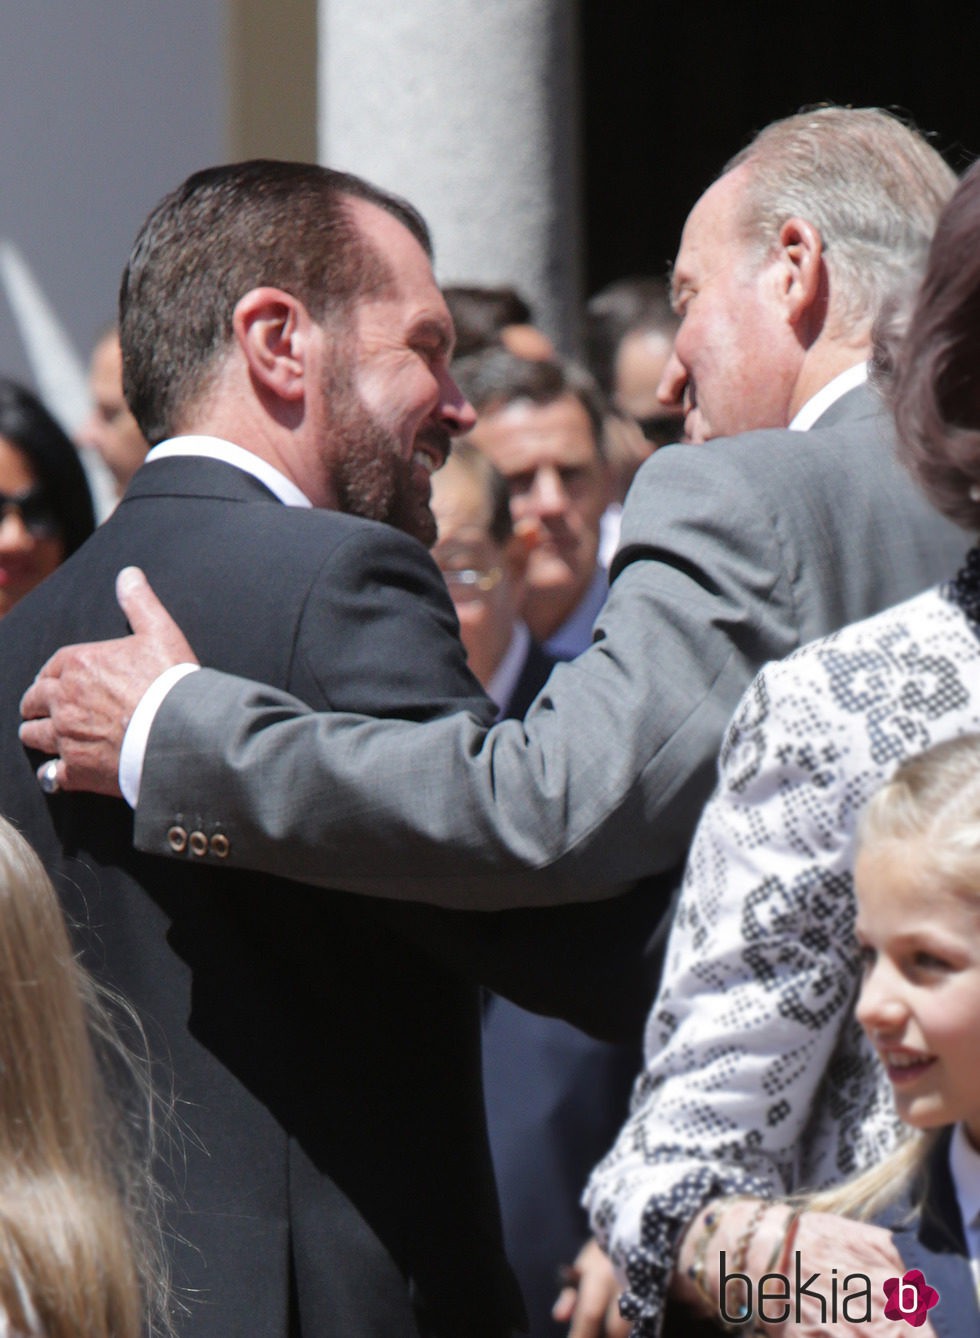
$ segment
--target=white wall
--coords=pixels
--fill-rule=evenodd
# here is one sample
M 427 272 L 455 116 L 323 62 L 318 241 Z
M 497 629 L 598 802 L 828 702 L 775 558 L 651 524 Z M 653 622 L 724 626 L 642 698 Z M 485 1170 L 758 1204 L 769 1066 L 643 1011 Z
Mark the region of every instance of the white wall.
M 223 0 L 40 0 L 31 4 L 2 0 L 0 36 L 0 236 L 16 244 L 85 357 L 98 329 L 114 316 L 119 276 L 135 231 L 153 203 L 194 169 L 226 157 Z M 0 295 L 0 372 L 32 382 L 6 300 Z

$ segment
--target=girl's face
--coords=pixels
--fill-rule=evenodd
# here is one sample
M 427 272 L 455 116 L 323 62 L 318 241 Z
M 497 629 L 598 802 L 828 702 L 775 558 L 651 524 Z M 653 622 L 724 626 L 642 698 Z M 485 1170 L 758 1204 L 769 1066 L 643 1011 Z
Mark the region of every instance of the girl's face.
M 857 1016 L 885 1067 L 893 1087 L 898 1113 L 905 1122 L 922 1129 L 963 1121 L 974 1145 L 980 1149 L 980 892 L 944 880 L 930 867 L 927 851 L 916 841 L 870 842 L 859 855 L 855 871 L 858 912 L 856 931 L 864 962 L 863 982 L 857 1008 Z

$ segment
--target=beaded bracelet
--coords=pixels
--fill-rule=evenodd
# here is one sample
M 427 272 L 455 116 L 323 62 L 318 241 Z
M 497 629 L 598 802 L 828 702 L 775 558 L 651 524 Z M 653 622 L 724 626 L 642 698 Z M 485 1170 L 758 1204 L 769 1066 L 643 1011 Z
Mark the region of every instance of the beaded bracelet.
M 783 1229 L 774 1245 L 766 1264 L 765 1273 L 770 1274 L 774 1269 L 782 1254 L 783 1249 L 790 1231 L 795 1235 L 794 1225 L 800 1214 L 801 1209 L 790 1209 L 783 1225 Z
M 733 1265 L 733 1272 L 744 1272 L 749 1248 L 755 1232 L 765 1214 L 772 1205 L 770 1201 L 762 1199 L 757 1202 L 756 1207 L 742 1233 L 736 1243 Z
M 732 1268 L 732 1273 L 744 1273 L 750 1245 L 756 1230 L 765 1214 L 772 1205 L 769 1200 L 759 1199 L 745 1227 L 736 1242 L 735 1251 Z M 719 1314 L 719 1324 L 726 1332 L 734 1334 L 752 1332 L 750 1319 L 737 1322 L 724 1322 Z M 751 1305 L 748 1298 L 743 1312 L 748 1316 L 751 1310 Z
M 785 1228 L 782 1249 L 779 1259 L 779 1272 L 786 1274 L 792 1249 L 799 1226 L 801 1217 L 804 1210 L 799 1206 L 793 1210 Z
M 720 1224 L 721 1217 L 719 1212 L 711 1211 L 706 1214 L 703 1220 L 701 1233 L 696 1243 L 693 1260 L 687 1271 L 688 1276 L 701 1296 L 708 1304 L 712 1313 L 717 1310 L 717 1300 L 707 1287 L 705 1280 L 705 1272 L 707 1249 Z

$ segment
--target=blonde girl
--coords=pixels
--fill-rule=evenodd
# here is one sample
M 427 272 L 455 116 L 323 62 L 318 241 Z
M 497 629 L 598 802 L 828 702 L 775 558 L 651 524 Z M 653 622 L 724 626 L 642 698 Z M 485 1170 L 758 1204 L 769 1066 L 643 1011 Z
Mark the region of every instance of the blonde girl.
M 150 1148 L 137 1158 L 124 1115 L 107 1094 L 104 1072 L 133 1077 L 135 1068 L 88 976 L 74 959 L 57 899 L 39 859 L 12 826 L 0 818 L 0 1335 L 16 1338 L 140 1338 L 141 1333 L 169 1333 L 165 1279 L 154 1226 L 155 1197 L 147 1165 Z M 129 1092 L 142 1106 L 147 1097 L 139 1070 Z

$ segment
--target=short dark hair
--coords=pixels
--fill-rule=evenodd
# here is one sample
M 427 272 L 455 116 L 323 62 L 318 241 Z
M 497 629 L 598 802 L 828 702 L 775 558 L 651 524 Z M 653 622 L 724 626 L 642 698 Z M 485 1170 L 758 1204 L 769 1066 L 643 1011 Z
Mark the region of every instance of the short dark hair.
M 484 287 L 473 285 L 451 285 L 443 288 L 443 294 L 453 319 L 456 336 L 455 357 L 465 357 L 489 347 L 500 345 L 500 332 L 510 325 L 532 324 L 532 314 L 529 303 L 511 286 Z
M 604 394 L 612 399 L 615 391 L 616 360 L 620 345 L 627 335 L 636 331 L 661 333 L 672 343 L 680 321 L 672 309 L 668 286 L 664 279 L 650 276 L 625 277 L 608 285 L 590 298 L 585 307 L 584 332 L 585 356 L 590 370 Z
M 179 429 L 181 416 L 201 394 L 232 337 L 235 304 L 251 289 L 266 285 L 282 288 L 304 303 L 315 320 L 346 317 L 356 296 L 385 288 L 392 276 L 385 260 L 360 234 L 347 207 L 351 199 L 362 199 L 387 211 L 406 227 L 431 258 L 432 242 L 425 222 L 411 205 L 355 176 L 310 164 L 258 159 L 205 169 L 192 175 L 158 204 L 139 231 L 123 275 L 119 301 L 124 393 L 144 435 L 152 445 Z
M 458 383 L 478 414 L 497 411 L 518 400 L 528 400 L 542 407 L 568 395 L 578 400 L 588 415 L 597 451 L 604 456 L 603 424 L 608 409 L 603 396 L 593 377 L 583 368 L 574 363 L 558 359 L 529 361 L 518 357 L 505 350 L 493 348 L 454 363 L 454 374 Z
M 980 161 L 967 171 L 939 220 L 907 335 L 898 355 L 893 401 L 902 457 L 934 505 L 955 522 L 973 531 L 980 531 L 980 504 L 969 495 L 980 483 L 980 390 L 976 368 L 980 355 Z
M 95 526 L 92 502 L 84 472 L 74 445 L 41 402 L 28 390 L 14 381 L 0 377 L 0 435 L 23 453 L 48 497 L 68 557 L 92 534 Z

